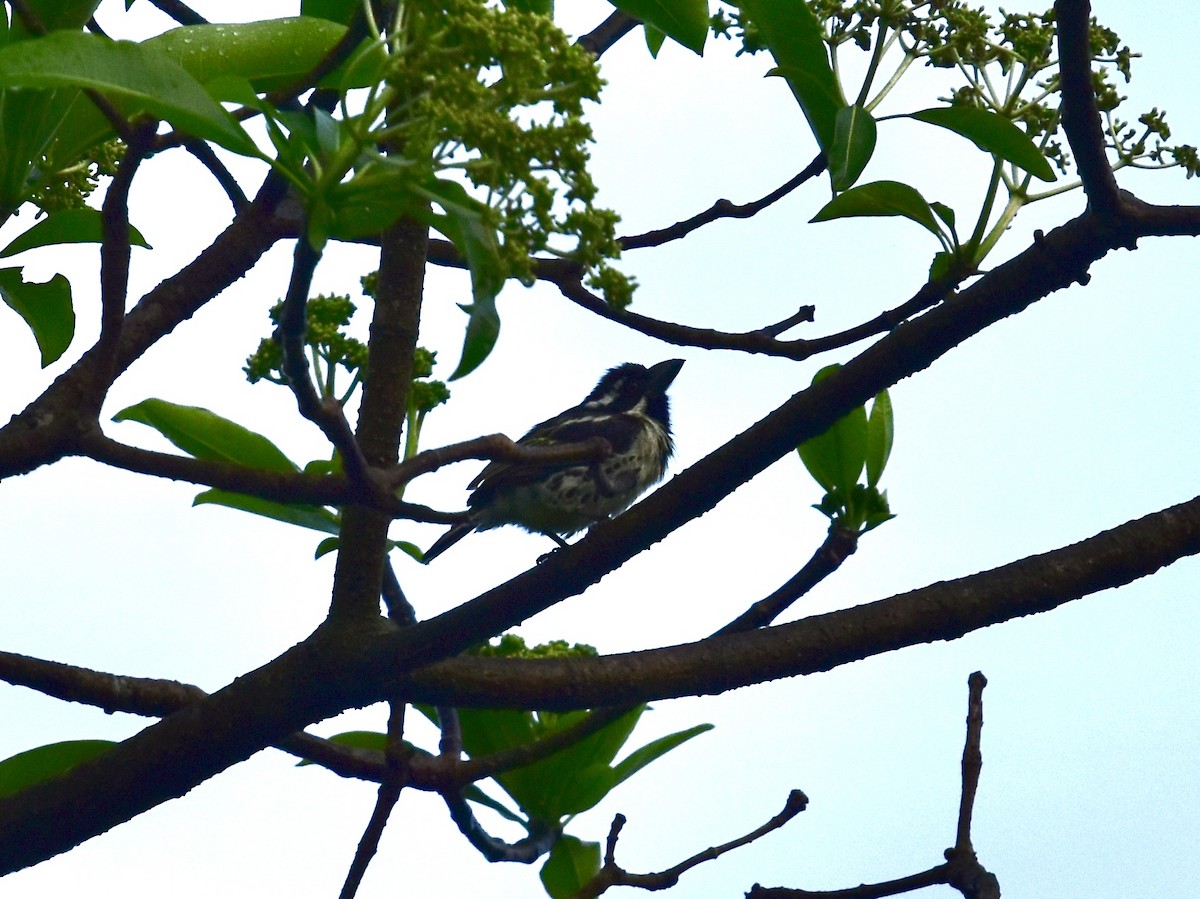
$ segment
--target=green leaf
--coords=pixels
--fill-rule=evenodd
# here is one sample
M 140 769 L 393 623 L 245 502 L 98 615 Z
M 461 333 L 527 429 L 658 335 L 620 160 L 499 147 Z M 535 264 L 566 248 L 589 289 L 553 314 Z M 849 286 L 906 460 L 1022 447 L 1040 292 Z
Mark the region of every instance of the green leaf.
M 866 462 L 867 448 L 867 416 L 865 408 L 860 406 L 854 409 L 823 433 L 798 446 L 798 453 L 807 470 L 826 491 L 835 492 L 846 498 L 850 497 Z M 823 368 L 814 376 L 813 385 L 833 374 L 839 366 L 834 365 Z
M 28 199 L 43 159 L 80 93 L 73 89 L 57 90 L 0 90 L 0 216 L 19 207 Z
M 87 23 L 99 5 L 100 0 L 27 0 L 26 4 L 29 10 L 47 31 L 70 30 L 79 30 Z M 11 40 L 16 41 L 33 37 L 24 24 L 23 17 L 14 13 L 11 28 Z
M 259 91 L 267 91 L 290 85 L 314 68 L 347 32 L 345 22 L 331 18 L 338 13 L 331 10 L 329 15 L 289 17 L 236 24 L 206 24 L 181 26 L 145 41 L 143 46 L 152 47 L 172 57 L 202 85 L 220 76 L 236 75 L 246 79 Z M 327 77 L 321 83 L 333 85 L 338 82 Z M 358 7 L 359 1 L 355 0 L 347 6 Z M 366 84 L 356 83 L 345 86 L 362 87 Z
M 563 817 L 591 806 L 611 788 L 612 776 L 609 765 L 626 741 L 646 706 L 638 706 L 597 732 L 547 758 L 528 766 L 498 775 L 496 780 L 527 816 L 539 821 L 557 824 Z M 561 714 L 541 713 L 536 720 L 532 713 L 524 711 L 459 709 L 464 748 L 473 759 L 532 742 L 536 738 L 558 732 L 585 719 L 589 713 L 580 711 Z
M 698 55 L 702 55 L 709 30 L 710 17 L 707 0 L 611 0 L 617 8 L 644 23 L 648 23 Z
M 890 456 L 894 439 L 894 429 L 893 408 L 888 392 L 884 389 L 875 398 L 868 420 L 868 434 L 866 462 L 867 485 L 873 488 L 877 486 Z
M 340 536 L 331 536 L 320 541 L 314 553 L 314 559 L 318 559 L 331 552 L 337 551 L 340 545 Z
M 949 275 L 958 260 L 956 254 L 945 251 L 941 251 L 936 253 L 931 263 L 928 277 L 929 281 L 936 281 Z
M 23 318 L 35 337 L 41 353 L 41 364 L 44 368 L 59 359 L 69 346 L 73 338 L 75 322 L 70 284 L 62 274 L 56 274 L 46 283 L 26 282 L 23 277 L 22 268 L 0 269 L 0 298 Z
M 433 179 L 418 189 L 417 193 L 438 204 L 446 214 L 435 218 L 434 225 L 453 242 L 466 259 L 471 271 L 473 303 L 460 306 L 469 316 L 461 357 L 458 365 L 448 380 L 458 379 L 475 370 L 489 355 L 498 338 L 500 322 L 495 300 L 506 278 L 495 230 L 486 218 L 484 205 L 469 195 L 461 184 L 441 179 Z
M 828 154 L 828 164 L 833 190 L 839 193 L 853 186 L 871 158 L 876 144 L 877 129 L 874 119 L 866 109 L 856 104 L 843 107 L 836 115 L 834 139 Z
M 136 421 L 154 428 L 181 450 L 199 459 L 237 463 L 253 468 L 282 472 L 295 472 L 299 469 L 278 447 L 265 437 L 203 408 L 176 404 L 156 398 L 150 398 L 120 411 L 114 416 L 113 421 Z
M 665 41 L 666 36 L 663 32 L 651 25 L 643 24 L 643 29 L 646 43 L 648 50 L 653 58 L 657 58 L 662 46 Z
M 661 737 L 636 750 L 614 767 L 614 787 L 668 752 L 702 733 L 712 730 L 714 725 L 705 723 Z
M 354 14 L 361 6 L 361 0 L 302 0 L 300 10 L 302 16 L 320 18 L 347 25 Z
M 739 5 L 744 13 L 748 14 L 760 37 L 771 51 L 778 65 L 772 73 L 784 76 L 797 99 L 822 150 L 828 155 L 834 143 L 835 124 L 838 111 L 847 106 L 841 87 L 831 67 L 821 25 L 807 3 L 790 0 L 743 0 Z
M 116 743 L 106 740 L 76 740 L 56 743 L 34 748 L 0 761 L 0 797 L 5 797 L 25 788 L 65 772 L 77 765 L 102 753 Z
M 947 205 L 936 201 L 932 201 L 930 206 L 938 217 L 945 223 L 952 233 L 955 233 L 956 216 L 954 210 Z
M 89 207 L 84 207 L 54 212 L 39 221 L 8 244 L 0 253 L 0 258 L 6 257 L 38 247 L 71 243 L 101 243 L 103 236 L 101 212 Z M 150 248 L 141 233 L 130 226 L 130 245 Z
M 910 114 L 910 118 L 951 130 L 970 140 L 980 148 L 1018 166 L 1043 181 L 1050 182 L 1057 180 L 1050 163 L 1026 133 L 1010 120 L 990 110 L 961 106 L 948 106 L 927 109 Z
M 547 894 L 553 899 L 567 899 L 575 894 L 599 872 L 601 863 L 601 848 L 599 843 L 582 841 L 570 835 L 564 835 L 554 845 L 540 872 L 540 877 Z
M 811 222 L 823 222 L 845 217 L 898 216 L 905 217 L 921 225 L 941 239 L 942 235 L 930 205 L 917 190 L 908 185 L 892 181 L 879 181 L 853 187 L 837 196 L 828 203 L 812 218 Z
M 387 734 L 368 731 L 351 731 L 335 735 L 328 738 L 329 742 L 352 748 L 376 751 L 382 753 L 386 750 Z M 309 759 L 303 759 L 295 766 L 300 767 L 317 764 Z
M 340 517 L 324 507 L 305 504 L 283 504 L 257 497 L 213 488 L 201 493 L 193 500 L 193 505 L 216 504 L 327 534 L 338 535 L 340 531 Z M 323 541 L 319 546 L 324 547 L 327 541 Z M 317 558 L 322 554 L 319 549 Z
M 259 155 L 254 143 L 230 115 L 206 93 L 201 85 L 176 62 L 158 49 L 125 41 L 114 42 L 89 33 L 60 31 L 0 49 L 0 87 L 45 88 L 84 87 L 96 89 L 110 99 L 124 115 L 131 117 L 146 112 L 200 138 L 211 140 L 241 155 Z

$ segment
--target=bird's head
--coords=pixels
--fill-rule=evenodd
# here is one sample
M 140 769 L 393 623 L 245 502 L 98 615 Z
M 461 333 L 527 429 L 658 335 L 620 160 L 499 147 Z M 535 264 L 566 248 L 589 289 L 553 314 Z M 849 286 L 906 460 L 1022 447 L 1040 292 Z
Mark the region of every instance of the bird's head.
M 683 359 L 670 359 L 648 367 L 633 363 L 625 363 L 607 371 L 584 402 L 584 406 L 597 411 L 618 412 L 642 412 L 660 423 L 669 430 L 669 403 L 665 393 L 684 363 Z

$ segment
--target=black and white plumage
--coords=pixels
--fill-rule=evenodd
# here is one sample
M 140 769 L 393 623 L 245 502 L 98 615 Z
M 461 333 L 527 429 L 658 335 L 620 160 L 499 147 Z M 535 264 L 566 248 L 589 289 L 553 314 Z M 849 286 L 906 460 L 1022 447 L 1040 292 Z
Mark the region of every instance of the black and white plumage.
M 546 446 L 581 442 L 601 436 L 613 447 L 612 455 L 597 463 L 535 464 L 492 462 L 470 483 L 469 520 L 452 527 L 423 555 L 426 564 L 473 530 L 483 530 L 510 524 L 551 537 L 564 546 L 563 538 L 622 512 L 663 476 L 673 450 L 667 390 L 684 363 L 674 358 L 649 367 L 627 362 L 608 371 L 582 403 L 535 426 L 517 442 L 526 446 Z

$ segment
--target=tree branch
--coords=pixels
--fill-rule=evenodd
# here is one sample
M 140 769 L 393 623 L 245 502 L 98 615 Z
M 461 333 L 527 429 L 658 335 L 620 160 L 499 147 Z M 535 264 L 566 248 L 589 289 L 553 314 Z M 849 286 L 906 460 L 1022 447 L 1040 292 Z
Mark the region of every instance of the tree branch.
M 642 23 L 638 20 L 618 10 L 612 13 L 598 26 L 590 32 L 578 38 L 576 43 L 591 53 L 595 57 L 599 58 L 619 40 Z
M 446 659 L 411 675 L 396 677 L 380 689 L 402 689 L 414 701 L 486 708 L 529 708 L 565 710 L 711 694 L 776 679 L 820 672 L 882 653 L 927 642 L 956 639 L 983 627 L 1052 609 L 1076 599 L 1144 577 L 1185 556 L 1200 553 L 1200 502 L 1198 498 L 1126 523 L 1075 544 L 952 581 L 940 582 L 911 592 L 761 630 L 709 638 L 692 644 L 593 658 L 508 660 L 472 657 Z M 383 672 L 396 654 L 398 635 L 378 637 L 373 648 L 364 650 L 364 662 Z
M 654 230 L 642 234 L 618 238 L 622 249 L 627 250 L 658 246 L 684 237 L 702 226 L 724 218 L 744 219 L 752 217 L 784 197 L 801 185 L 825 170 L 826 164 L 823 156 L 819 154 L 805 168 L 782 185 L 758 200 L 737 206 L 726 199 L 719 199 L 707 210 L 666 228 Z
M 607 842 L 605 860 L 600 872 L 579 891 L 571 899 L 594 899 L 613 886 L 627 886 L 653 891 L 665 890 L 675 886 L 683 873 L 705 862 L 714 860 L 728 852 L 748 844 L 781 827 L 805 810 L 809 799 L 799 790 L 792 790 L 782 811 L 767 822 L 744 836 L 719 846 L 709 848 L 662 872 L 647 874 L 632 874 L 619 867 L 615 861 L 615 850 L 620 831 L 626 822 L 624 815 L 616 815 L 612 824 Z
M 1100 216 L 1114 213 L 1120 199 L 1117 184 L 1105 152 L 1106 140 L 1092 81 L 1090 30 L 1091 11 L 1089 0 L 1055 0 L 1054 7 L 1058 26 L 1059 68 L 1061 83 L 1061 116 L 1062 126 L 1074 155 L 1077 170 L 1092 209 Z

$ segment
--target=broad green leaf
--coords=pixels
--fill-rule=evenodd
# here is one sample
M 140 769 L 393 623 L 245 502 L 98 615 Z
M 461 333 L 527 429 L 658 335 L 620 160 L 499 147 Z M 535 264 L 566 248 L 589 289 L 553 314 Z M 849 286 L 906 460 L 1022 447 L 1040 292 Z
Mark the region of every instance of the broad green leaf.
M 73 208 L 52 213 L 18 236 L 0 252 L 0 258 L 9 256 L 38 247 L 71 243 L 100 243 L 103 238 L 102 218 L 99 211 L 89 207 Z M 148 244 L 138 230 L 130 226 L 130 245 L 150 248 Z
M 807 470 L 826 491 L 837 491 L 844 497 L 850 497 L 866 462 L 867 448 L 867 416 L 865 408 L 861 406 L 854 409 L 823 433 L 798 446 L 798 453 Z M 840 366 L 832 365 L 822 369 L 814 376 L 813 385 L 832 375 Z
M 316 17 L 345 25 L 349 24 L 351 18 L 357 10 L 361 8 L 361 0 L 302 0 L 300 10 L 302 16 L 309 17 Z
M 980 148 L 1018 166 L 1043 181 L 1050 182 L 1057 180 L 1050 163 L 1025 132 L 1010 120 L 990 110 L 961 106 L 947 106 L 927 109 L 910 114 L 911 118 L 951 130 L 970 140 Z
M 540 872 L 540 877 L 547 894 L 553 899 L 567 899 L 575 894 L 599 872 L 601 863 L 601 848 L 599 843 L 582 841 L 570 835 L 564 835 L 554 845 Z
M 891 181 L 879 181 L 853 187 L 837 196 L 828 203 L 812 218 L 811 222 L 823 222 L 845 217 L 902 216 L 918 223 L 940 238 L 941 233 L 930 205 L 915 188 L 902 183 Z
M 807 3 L 796 0 L 742 0 L 739 7 L 748 15 L 777 62 L 777 67 L 772 73 L 784 76 L 801 107 L 822 150 L 828 154 L 833 145 L 837 112 L 847 105 L 842 89 L 830 65 L 821 25 Z
M 193 505 L 214 504 L 236 509 L 324 533 L 336 535 L 340 533 L 340 519 L 336 514 L 323 507 L 305 504 L 283 504 L 253 496 L 213 488 L 200 493 L 193 501 Z
M 213 141 L 241 155 L 257 155 L 253 142 L 229 114 L 206 93 L 201 85 L 167 54 L 153 48 L 124 41 L 114 42 L 92 34 L 61 31 L 0 49 L 0 87 L 45 88 L 92 88 L 106 95 L 127 117 L 146 112 L 165 120 L 185 132 Z
M 645 707 L 639 706 L 601 730 L 539 762 L 497 776 L 496 780 L 526 814 L 539 821 L 556 824 L 564 816 L 572 813 L 611 778 L 608 766 L 627 739 Z M 560 731 L 586 718 L 589 713 L 582 711 L 560 714 L 542 713 L 536 721 L 532 713 L 524 711 L 459 709 L 464 749 L 474 758 L 529 743 L 538 737 Z
M 709 30 L 710 17 L 707 0 L 611 0 L 617 8 L 644 23 L 648 23 L 676 41 L 699 55 L 703 55 L 703 51 Z
M 801 458 L 809 472 L 827 491 L 837 488 L 843 495 L 848 495 L 856 484 L 866 462 L 867 444 L 867 416 L 865 408 L 860 406 L 854 409 L 825 432 L 803 443 L 798 449 Z
M 203 408 L 176 404 L 151 397 L 114 415 L 114 421 L 136 421 L 154 428 L 181 450 L 199 459 L 238 463 L 253 468 L 292 473 L 299 469 L 278 447 L 265 437 Z
M 853 186 L 872 156 L 876 143 L 876 124 L 870 113 L 858 104 L 844 107 L 837 112 L 833 144 L 828 153 L 828 165 L 834 192 L 841 192 Z
M 315 67 L 346 33 L 346 25 L 331 20 L 331 16 L 311 16 L 307 15 L 236 24 L 208 24 L 181 26 L 145 41 L 143 45 L 163 52 L 172 57 L 202 85 L 220 76 L 236 75 L 245 78 L 259 91 L 267 91 L 290 85 Z M 337 84 L 336 79 L 324 78 L 322 84 Z M 345 85 L 362 88 L 366 84 Z
M 887 464 L 894 441 L 894 429 L 893 408 L 888 392 L 884 389 L 875 398 L 868 420 L 868 440 L 866 461 L 867 483 L 869 487 L 876 487 Z
M 0 298 L 23 318 L 31 330 L 38 344 L 43 369 L 61 357 L 73 339 L 75 321 L 69 281 L 62 275 L 57 273 L 46 283 L 26 282 L 23 277 L 22 268 L 0 269 Z
M 106 740 L 75 740 L 51 744 L 28 750 L 0 761 L 0 797 L 8 796 L 34 784 L 63 773 L 80 763 L 99 755 L 116 743 Z
M 340 537 L 336 536 L 331 536 L 320 541 L 314 553 L 314 559 L 319 559 L 331 552 L 337 551 L 340 545 Z

